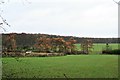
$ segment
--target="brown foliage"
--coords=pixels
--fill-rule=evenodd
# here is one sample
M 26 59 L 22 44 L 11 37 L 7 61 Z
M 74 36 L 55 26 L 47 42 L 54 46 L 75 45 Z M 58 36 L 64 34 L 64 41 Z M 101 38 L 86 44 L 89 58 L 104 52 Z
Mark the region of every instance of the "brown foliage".
M 88 54 L 93 51 L 91 49 L 93 48 L 93 44 L 92 40 L 84 40 L 81 44 L 81 48 L 83 52 L 83 53 Z
M 66 41 L 62 38 L 48 38 L 45 36 L 41 36 L 43 37 L 38 38 L 35 45 L 36 48 L 39 49 L 40 52 L 60 52 L 58 53 L 65 52 L 70 52 L 75 48 L 74 43 L 75 45 L 76 40 L 72 39 L 70 39 L 67 41 Z
M 44 37 L 37 38 L 36 42 L 35 47 L 41 51 L 39 52 L 46 52 L 50 50 L 51 48 L 51 39 L 46 37 L 47 36 L 42 36 Z
M 16 39 L 15 38 L 16 34 L 12 33 L 8 35 L 5 40 L 6 44 L 8 47 L 6 47 L 6 50 L 9 51 L 15 51 L 16 47 L 17 49 L 16 43 Z

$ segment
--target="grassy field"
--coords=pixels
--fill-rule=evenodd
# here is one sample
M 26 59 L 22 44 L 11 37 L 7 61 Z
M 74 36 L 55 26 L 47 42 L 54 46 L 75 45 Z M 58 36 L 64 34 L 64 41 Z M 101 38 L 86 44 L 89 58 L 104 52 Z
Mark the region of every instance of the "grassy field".
M 67 56 L 49 57 L 27 57 L 19 58 L 18 60 L 14 58 L 2 58 L 3 66 L 3 77 L 18 78 L 34 78 L 32 77 L 41 78 L 65 78 L 65 74 L 68 78 L 117 78 L 118 76 L 118 55 L 67 55 Z M 94 44 L 93 48 L 94 48 L 93 52 L 90 54 L 99 54 L 104 49 L 106 45 L 104 44 Z M 118 44 L 109 44 L 112 49 L 118 49 Z M 76 44 L 77 47 L 80 51 L 80 44 Z
M 18 62 L 15 58 L 2 58 L 3 64 L 3 77 L 18 78 L 34 78 L 32 77 L 41 78 L 65 78 L 64 74 L 69 78 L 117 78 L 118 76 L 118 56 L 116 55 L 68 55 L 70 56 L 66 55 L 68 56 L 51 57 L 33 57 L 19 58 Z

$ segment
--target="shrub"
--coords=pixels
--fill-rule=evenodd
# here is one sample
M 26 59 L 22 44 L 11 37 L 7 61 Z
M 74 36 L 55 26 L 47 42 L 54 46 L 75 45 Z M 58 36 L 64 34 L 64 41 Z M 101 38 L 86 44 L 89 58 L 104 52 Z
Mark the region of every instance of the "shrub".
M 117 49 L 113 50 L 104 50 L 103 49 L 102 54 L 114 54 L 119 55 L 120 53 L 120 49 Z
M 64 53 L 31 53 L 25 56 L 34 57 L 44 57 L 57 56 L 64 56 Z

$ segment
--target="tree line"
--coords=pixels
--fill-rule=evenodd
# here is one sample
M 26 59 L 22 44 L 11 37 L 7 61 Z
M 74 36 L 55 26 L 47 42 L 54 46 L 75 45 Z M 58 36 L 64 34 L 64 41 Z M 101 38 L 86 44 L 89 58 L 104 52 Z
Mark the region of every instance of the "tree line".
M 49 38 L 63 38 L 65 40 L 69 40 L 70 38 L 74 38 L 77 42 L 75 43 L 80 43 L 84 40 L 86 39 L 87 40 L 92 40 L 94 44 L 95 43 L 118 43 L 119 39 L 118 41 L 118 38 L 93 38 L 81 37 L 67 36 L 54 35 L 42 34 L 34 34 L 20 33 L 19 34 L 17 33 L 11 33 L 7 34 L 2 34 L 2 39 L 3 43 L 2 41 L 3 45 L 5 45 L 5 41 L 6 37 L 10 34 L 15 34 L 17 35 L 15 35 L 16 39 L 17 44 L 16 42 L 17 46 L 23 47 L 21 46 L 26 46 L 26 47 L 34 45 L 35 41 L 36 38 L 40 37 L 45 36 Z
M 6 40 L 9 35 L 14 34 L 15 39 L 17 47 L 22 48 L 28 48 L 33 47 L 36 42 L 36 39 L 40 37 L 45 36 L 48 38 L 62 38 L 66 41 L 67 41 L 71 38 L 72 38 L 77 41 L 76 43 L 78 44 L 79 42 L 79 44 L 83 42 L 81 41 L 88 40 L 92 40 L 93 43 L 118 43 L 118 38 L 88 38 L 80 37 L 66 36 L 53 35 L 43 34 L 33 34 L 19 33 L 21 34 L 15 33 L 11 33 L 7 34 L 2 34 L 2 43 L 3 47 L 6 46 Z
M 11 33 L 9 34 L 2 34 L 2 47 L 3 53 L 8 53 L 12 52 L 12 54 L 17 52 L 23 52 L 23 54 L 27 52 L 25 51 L 30 51 L 40 53 L 55 53 L 72 54 L 88 54 L 92 52 L 93 48 L 93 38 L 82 38 L 84 39 L 80 42 L 77 41 L 76 37 L 68 36 L 58 36 L 54 35 L 38 34 L 24 34 L 26 33 L 19 34 L 15 33 Z M 76 45 L 74 44 L 81 44 L 80 50 L 78 50 Z M 107 44 L 110 43 L 105 41 L 106 45 Z M 110 38 L 105 38 L 108 39 Z M 34 53 L 33 55 L 35 55 Z
M 5 36 L 7 37 L 3 36 L 4 41 L 3 39 L 3 51 L 11 52 L 15 52 L 19 50 L 21 51 L 22 50 L 26 50 L 24 49 L 28 50 L 30 49 L 37 52 L 44 52 L 48 53 L 55 52 L 62 53 L 66 53 L 74 51 L 75 47 L 76 40 L 73 39 L 75 38 L 70 38 L 67 40 L 62 39 L 64 38 L 57 38 L 51 37 L 53 38 L 47 37 L 46 35 L 42 35 L 36 36 L 38 37 L 34 39 L 34 43 L 31 47 L 31 43 L 30 45 L 28 41 L 27 43 L 28 40 L 29 42 L 32 38 L 30 34 L 29 37 L 27 37 L 26 36 L 27 41 L 25 41 L 25 36 L 22 37 L 21 35 L 21 38 L 24 38 L 19 40 L 24 43 L 21 44 L 23 44 L 22 46 L 18 46 L 17 39 L 18 35 L 17 37 L 17 34 L 13 33 L 7 35 Z M 29 45 L 26 45 L 26 43 L 29 44 Z M 24 35 L 23 33 L 22 35 Z

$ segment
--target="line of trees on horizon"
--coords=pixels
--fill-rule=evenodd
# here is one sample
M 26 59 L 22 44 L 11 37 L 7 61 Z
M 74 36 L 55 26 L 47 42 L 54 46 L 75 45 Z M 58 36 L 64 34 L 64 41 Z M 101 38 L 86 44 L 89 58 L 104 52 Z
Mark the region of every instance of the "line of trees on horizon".
M 17 48 L 26 49 L 27 48 L 32 49 L 33 48 L 35 43 L 36 43 L 36 39 L 37 39 L 44 36 L 51 39 L 52 38 L 60 38 L 64 40 L 65 41 L 69 41 L 70 38 L 71 40 L 71 38 L 75 40 L 76 40 L 76 44 L 80 44 L 85 40 L 92 40 L 92 43 L 118 43 L 118 38 L 83 38 L 82 36 L 82 38 L 70 36 L 61 36 L 55 35 L 41 34 L 32 34 L 20 33 L 22 34 L 15 33 L 11 33 L 7 34 L 2 34 L 2 42 L 3 48 L 7 46 L 7 45 L 11 43 L 6 44 L 8 43 L 6 41 L 10 42 L 9 39 L 10 37 L 11 39 L 14 38 L 13 42 L 14 41 L 15 42 L 11 44 L 16 44 Z
M 17 38 L 16 40 L 17 35 L 13 33 L 12 33 L 8 35 L 7 35 L 4 40 L 3 43 L 4 41 L 3 45 L 4 43 L 3 47 L 3 51 L 11 52 L 15 52 L 19 50 L 19 51 L 23 50 L 27 51 L 25 50 L 30 50 L 30 49 L 35 51 L 38 52 L 44 52 L 48 53 L 52 52 L 67 53 L 69 52 L 70 53 L 75 49 L 75 45 L 74 45 L 76 42 L 77 41 L 72 38 L 68 39 L 70 40 L 65 40 L 62 38 L 53 38 L 55 37 L 50 38 L 44 35 L 41 36 L 40 34 L 35 40 L 34 38 L 34 44 L 31 46 L 24 46 L 26 45 L 21 46 L 17 46 L 17 40 L 16 42 Z M 31 40 L 33 38 L 29 37 L 27 41 Z M 21 39 L 21 41 L 24 41 L 24 39 Z
M 75 43 L 80 43 L 84 40 L 86 39 L 87 40 L 92 40 L 93 43 L 119 43 L 119 39 L 118 41 L 119 38 L 94 38 L 90 37 L 92 38 L 82 37 L 67 36 L 54 35 L 44 34 L 35 34 L 21 33 L 8 33 L 6 34 L 2 34 L 2 39 L 3 43 L 2 41 L 3 45 L 4 45 L 5 38 L 10 34 L 16 34 L 16 38 L 17 46 L 30 46 L 34 45 L 36 37 L 37 38 L 43 36 L 45 36 L 49 38 L 63 38 L 65 40 L 69 40 L 70 38 L 74 38 L 77 42 Z
M 80 50 L 78 50 L 77 46 L 74 45 L 79 43 L 77 41 L 75 38 L 76 37 L 61 37 L 49 35 L 50 36 L 43 34 L 21 34 L 12 33 L 8 34 L 4 34 L 2 39 L 3 39 L 2 42 L 3 40 L 2 47 L 3 53 L 10 53 L 10 52 L 14 53 L 19 52 L 26 53 L 26 51 L 30 51 L 40 53 L 56 53 L 71 54 L 88 54 L 92 52 L 93 47 L 93 43 L 95 43 L 91 40 L 93 39 L 84 39 L 78 44 L 81 44 Z M 109 44 L 108 42 L 105 44 Z M 107 50 L 103 52 L 109 51 Z

